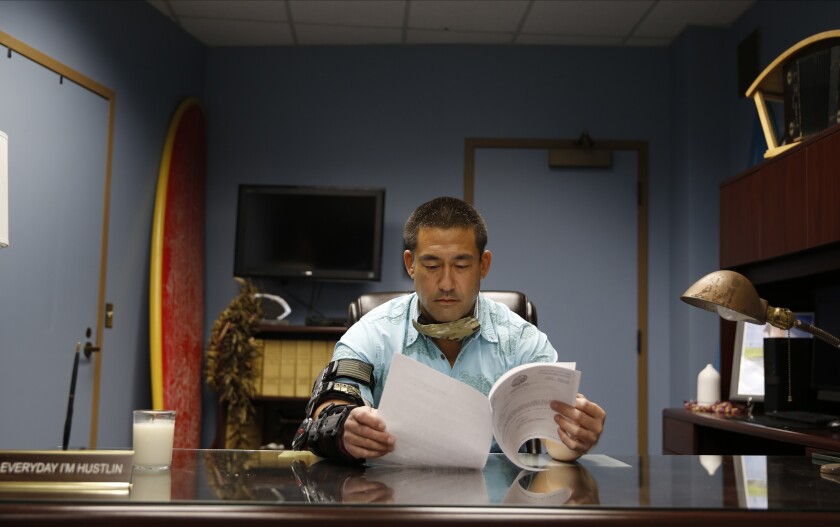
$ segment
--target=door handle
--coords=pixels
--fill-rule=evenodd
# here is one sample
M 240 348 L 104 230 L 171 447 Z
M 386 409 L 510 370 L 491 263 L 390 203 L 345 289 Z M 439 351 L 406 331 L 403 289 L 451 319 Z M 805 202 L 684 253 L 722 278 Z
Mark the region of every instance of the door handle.
M 92 353 L 100 351 L 100 347 L 94 346 L 89 342 L 86 342 L 84 346 L 83 350 L 85 357 L 89 359 Z
M 100 347 L 95 346 L 89 341 L 85 343 L 83 350 L 86 359 L 89 359 L 92 353 L 100 351 Z M 87 338 L 91 337 L 92 332 L 91 328 L 87 328 L 85 333 Z

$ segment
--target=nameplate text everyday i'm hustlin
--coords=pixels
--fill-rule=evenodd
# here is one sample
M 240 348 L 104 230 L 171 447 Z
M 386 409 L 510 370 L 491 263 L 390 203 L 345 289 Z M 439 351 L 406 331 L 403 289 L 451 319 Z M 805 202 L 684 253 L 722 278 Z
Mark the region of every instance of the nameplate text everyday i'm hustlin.
M 37 450 L 29 451 L 17 450 L 15 451 L 0 451 L 0 489 L 27 485 L 64 487 L 83 486 L 99 486 L 111 488 L 128 487 L 131 480 L 133 450 L 81 450 L 67 451 Z

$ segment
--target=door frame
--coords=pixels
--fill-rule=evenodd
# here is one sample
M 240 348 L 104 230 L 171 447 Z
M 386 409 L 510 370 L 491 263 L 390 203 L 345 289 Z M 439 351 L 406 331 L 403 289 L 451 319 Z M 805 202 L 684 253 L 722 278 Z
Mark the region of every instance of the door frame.
M 599 150 L 631 151 L 636 153 L 637 191 L 637 395 L 637 441 L 638 455 L 647 456 L 648 444 L 648 288 L 648 210 L 649 206 L 648 145 L 646 141 L 638 140 L 599 140 L 596 145 Z M 475 175 L 475 157 L 477 149 L 525 149 L 538 150 L 561 149 L 581 149 L 580 140 L 564 139 L 476 138 L 466 138 L 464 153 L 464 200 L 470 204 L 474 203 Z
M 4 32 L 0 31 L 0 44 L 8 48 L 10 56 L 14 52 L 59 75 L 61 80 L 67 79 L 108 101 L 108 122 L 106 156 L 104 171 L 104 195 L 99 272 L 99 283 L 95 346 L 101 351 L 94 354 L 94 367 L 92 397 L 90 440 L 90 448 L 95 450 L 97 442 L 99 400 L 105 307 L 105 298 L 109 220 L 112 156 L 116 92 Z

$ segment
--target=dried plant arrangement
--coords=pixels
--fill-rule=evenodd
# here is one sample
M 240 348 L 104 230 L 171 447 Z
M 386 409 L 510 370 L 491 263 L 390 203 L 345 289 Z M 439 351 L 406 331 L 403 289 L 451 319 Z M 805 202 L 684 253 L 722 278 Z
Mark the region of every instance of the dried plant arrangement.
M 246 448 L 250 443 L 243 431 L 247 422 L 255 417 L 255 411 L 252 401 L 255 391 L 253 367 L 257 356 L 257 350 L 253 337 L 256 325 L 261 317 L 259 301 L 253 296 L 257 291 L 254 285 L 248 280 L 236 278 L 241 287 L 240 291 L 233 299 L 227 308 L 223 310 L 213 325 L 206 357 L 205 379 L 211 389 L 217 392 L 220 402 L 227 407 L 226 438 L 226 448 Z

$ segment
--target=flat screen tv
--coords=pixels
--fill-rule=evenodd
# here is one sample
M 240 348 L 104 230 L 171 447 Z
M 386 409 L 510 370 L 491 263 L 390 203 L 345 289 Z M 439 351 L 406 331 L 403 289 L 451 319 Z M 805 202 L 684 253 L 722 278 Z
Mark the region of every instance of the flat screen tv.
M 235 276 L 244 277 L 289 279 L 294 278 L 346 281 L 377 281 L 381 279 L 381 263 L 385 190 L 380 188 L 352 188 L 263 185 L 240 185 L 238 196 L 234 272 Z

